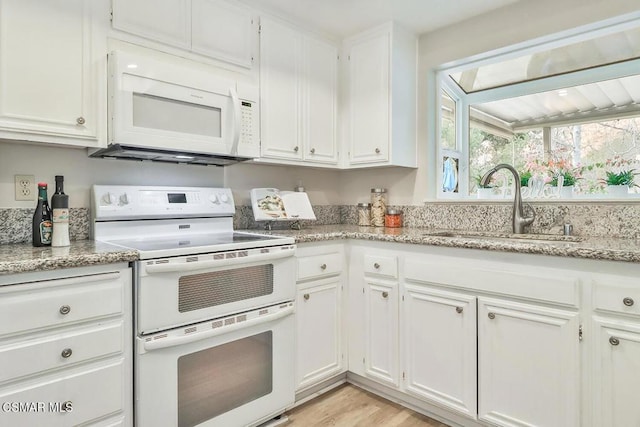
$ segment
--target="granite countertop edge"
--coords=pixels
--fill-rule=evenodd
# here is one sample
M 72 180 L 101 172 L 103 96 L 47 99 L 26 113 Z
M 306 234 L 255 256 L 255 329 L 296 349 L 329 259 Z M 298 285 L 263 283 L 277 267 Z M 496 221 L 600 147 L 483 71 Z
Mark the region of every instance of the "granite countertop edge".
M 246 232 L 293 237 L 296 243 L 308 243 L 324 241 L 352 239 L 472 249 L 520 253 L 599 260 L 630 262 L 636 263 L 640 262 L 640 240 L 633 239 L 584 237 L 578 242 L 554 241 L 550 242 L 504 241 L 469 237 L 459 238 L 428 235 L 439 230 L 415 228 L 406 228 L 392 229 L 343 225 L 311 226 L 301 230 L 241 230 Z M 68 248 L 35 248 L 28 244 L 16 244 L 0 245 L 0 275 L 55 270 L 59 269 L 135 261 L 140 258 L 137 251 L 91 240 L 73 242 Z

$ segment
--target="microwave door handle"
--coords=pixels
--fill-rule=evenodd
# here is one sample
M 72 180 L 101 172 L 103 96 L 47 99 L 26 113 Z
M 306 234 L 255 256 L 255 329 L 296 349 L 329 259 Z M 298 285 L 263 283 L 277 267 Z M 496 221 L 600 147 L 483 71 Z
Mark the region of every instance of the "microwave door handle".
M 229 92 L 232 100 L 234 115 L 234 133 L 231 151 L 231 155 L 238 155 L 238 146 L 240 138 L 242 117 L 241 114 L 241 105 L 240 100 L 235 89 L 230 87 Z
M 245 257 L 230 258 L 215 260 L 198 261 L 181 263 L 168 263 L 164 264 L 144 265 L 147 274 L 173 272 L 182 272 L 221 267 L 231 266 L 239 264 L 247 264 L 257 262 L 261 262 L 279 259 L 293 256 L 294 250 L 281 250 L 279 251 Z
M 183 336 L 173 336 L 157 340 L 153 340 L 143 343 L 145 351 L 149 351 L 192 343 L 216 336 L 221 335 L 237 330 L 267 323 L 284 317 L 294 313 L 294 306 L 290 306 L 285 308 L 281 309 L 274 313 L 268 314 L 255 318 L 241 322 L 237 322 L 231 325 L 227 325 L 217 329 L 211 329 Z

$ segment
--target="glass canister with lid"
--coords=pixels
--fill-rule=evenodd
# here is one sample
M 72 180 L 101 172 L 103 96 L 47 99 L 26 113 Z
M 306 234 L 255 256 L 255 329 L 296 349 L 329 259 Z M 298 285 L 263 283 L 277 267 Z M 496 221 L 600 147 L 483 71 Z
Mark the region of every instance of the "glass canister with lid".
M 398 209 L 391 208 L 387 208 L 385 216 L 385 227 L 393 228 L 397 228 L 402 227 L 402 211 Z
M 387 201 L 386 200 L 386 189 L 380 188 L 372 188 L 371 191 L 371 226 L 382 227 L 385 225 L 384 222 Z
M 371 226 L 371 203 L 357 203 L 357 226 Z

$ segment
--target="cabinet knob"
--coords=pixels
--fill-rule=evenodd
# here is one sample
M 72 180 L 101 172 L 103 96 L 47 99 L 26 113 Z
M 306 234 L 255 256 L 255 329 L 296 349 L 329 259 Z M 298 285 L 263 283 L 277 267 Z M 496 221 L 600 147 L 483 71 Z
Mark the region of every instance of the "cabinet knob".
M 315 148 L 311 148 L 310 152 L 311 154 L 315 154 Z
M 376 154 L 380 154 L 380 149 L 378 148 L 376 148 L 375 151 Z
M 293 151 L 297 153 L 299 151 L 299 147 L 297 146 L 295 146 L 293 150 Z
M 84 117 L 78 117 L 76 120 L 77 124 L 80 125 L 84 125 L 86 121 Z
M 61 356 L 64 358 L 69 358 L 72 354 L 72 350 L 70 348 L 66 348 L 61 352 Z
M 373 265 L 375 269 L 379 269 L 380 268 L 380 264 L 378 263 L 374 263 L 374 265 Z
M 623 304 L 626 306 L 630 307 L 634 305 L 634 301 L 633 299 L 629 297 L 625 297 L 623 300 Z
M 614 337 L 610 337 L 609 340 L 610 344 L 614 346 L 616 346 L 620 344 L 620 342 L 618 338 Z
M 69 314 L 71 310 L 71 307 L 68 305 L 62 305 L 59 310 L 60 314 L 65 315 Z
M 493 319 L 491 320 L 495 319 L 496 315 L 495 317 L 495 313 L 491 312 L 489 312 L 488 315 L 489 319 Z
M 456 307 L 456 312 L 460 314 L 461 313 L 463 312 L 463 307 L 458 307 L 460 306 Z
M 389 297 L 388 296 L 388 292 L 387 291 L 383 291 L 382 293 L 382 297 L 385 298 Z
M 323 264 L 320 265 L 321 270 L 325 270 L 327 267 L 327 265 L 323 263 Z
M 311 295 L 307 293 L 303 295 L 304 300 L 309 300 L 310 296 Z

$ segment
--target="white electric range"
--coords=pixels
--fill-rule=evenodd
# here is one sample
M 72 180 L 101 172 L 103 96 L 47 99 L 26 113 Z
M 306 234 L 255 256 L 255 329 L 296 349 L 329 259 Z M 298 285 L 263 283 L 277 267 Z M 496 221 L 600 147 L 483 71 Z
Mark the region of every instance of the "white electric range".
M 189 426 L 213 426 L 256 425 L 280 413 L 294 401 L 293 355 L 294 345 L 295 246 L 292 238 L 235 232 L 233 228 L 234 202 L 229 188 L 122 186 L 94 186 L 92 190 L 93 217 L 92 226 L 94 239 L 140 251 L 140 260 L 134 264 L 135 402 L 136 426 L 141 427 L 162 425 Z

